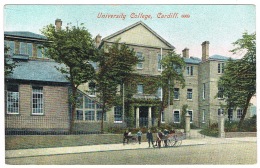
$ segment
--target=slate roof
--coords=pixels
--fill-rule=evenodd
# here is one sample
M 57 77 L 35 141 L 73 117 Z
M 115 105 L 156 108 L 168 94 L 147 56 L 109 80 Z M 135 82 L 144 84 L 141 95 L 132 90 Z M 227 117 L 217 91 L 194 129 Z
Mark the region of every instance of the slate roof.
M 102 41 L 105 41 L 110 39 L 120 34 L 121 34 L 126 31 L 135 27 L 139 25 L 142 25 L 153 34 L 158 38 L 170 48 L 174 49 L 175 47 L 168 42 L 164 39 L 158 34 L 154 31 L 148 26 L 144 23 L 144 22 L 141 21 L 137 22 L 127 27 L 112 34 L 102 39 Z
M 228 57 L 220 55 L 213 55 L 209 57 L 209 60 L 221 60 L 225 61 L 231 58 L 232 57 Z
M 184 58 L 185 63 L 192 64 L 199 64 L 201 61 L 201 59 L 196 57 L 192 57 L 188 58 Z
M 6 79 L 12 79 L 21 80 L 32 81 L 49 82 L 68 83 L 69 83 L 64 74 L 63 74 L 56 69 L 55 66 L 60 67 L 65 66 L 57 63 L 53 61 L 29 60 L 29 61 L 21 62 L 17 63 L 18 66 L 13 70 L 13 73 L 7 76 L 6 75 Z
M 26 31 L 5 31 L 4 34 L 5 36 L 9 35 L 7 36 L 16 36 L 28 38 L 41 39 L 42 39 L 46 40 L 47 38 L 45 36 L 38 34 Z

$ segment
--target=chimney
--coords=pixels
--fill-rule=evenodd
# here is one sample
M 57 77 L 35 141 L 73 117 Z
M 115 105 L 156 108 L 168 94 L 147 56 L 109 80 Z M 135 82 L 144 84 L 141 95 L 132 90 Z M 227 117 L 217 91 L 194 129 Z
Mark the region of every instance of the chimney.
M 102 36 L 101 37 L 99 33 L 95 38 L 96 47 L 98 47 L 100 45 Z
M 55 20 L 56 30 L 61 30 L 62 23 L 61 19 L 57 19 Z
M 189 49 L 188 48 L 184 48 L 182 51 L 183 57 L 185 58 L 189 58 Z
M 202 46 L 202 61 L 206 61 L 209 57 L 209 41 L 205 41 L 201 44 Z

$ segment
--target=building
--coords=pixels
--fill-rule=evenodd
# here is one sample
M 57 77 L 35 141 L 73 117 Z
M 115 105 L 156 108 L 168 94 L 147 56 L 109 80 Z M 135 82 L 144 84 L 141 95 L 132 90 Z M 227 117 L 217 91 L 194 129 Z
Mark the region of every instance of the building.
M 205 41 L 201 44 L 202 54 L 201 59 L 197 57 L 189 55 L 189 49 L 187 48 L 183 49 L 182 55 L 186 64 L 184 75 L 186 85 L 183 89 L 176 83 L 175 85 L 173 99 L 163 113 L 162 119 L 162 123 L 180 123 L 181 119 L 182 109 L 184 105 L 188 105 L 187 111 L 191 116 L 191 123 L 199 127 L 206 125 L 207 126 L 218 121 L 218 115 L 225 112 L 222 105 L 225 105 L 222 88 L 218 88 L 217 82 L 224 71 L 225 62 L 230 58 L 228 57 L 217 55 L 209 56 L 209 41 Z M 136 65 L 135 73 L 140 75 L 144 78 L 156 79 L 156 76 L 160 75 L 162 70 L 160 65 L 160 61 L 167 52 L 173 50 L 175 47 L 160 36 L 144 23 L 140 21 L 114 33 L 102 39 L 100 35 L 95 38 L 100 49 L 105 44 L 110 44 L 120 40 L 119 43 L 124 43 L 134 49 L 138 58 L 143 61 Z M 121 107 L 115 107 L 110 115 L 111 120 L 116 124 L 129 120 L 127 115 L 132 117 L 134 121 L 132 121 L 134 126 L 137 127 L 147 126 L 148 127 L 156 125 L 158 117 L 158 101 L 160 101 L 161 92 L 160 88 L 152 89 L 146 89 L 151 87 L 150 83 L 146 85 L 142 79 L 140 82 L 135 83 L 135 94 L 132 95 L 132 100 L 125 109 L 125 112 Z M 226 114 L 226 118 L 232 120 L 239 120 L 242 113 L 242 109 L 230 109 Z M 156 97 L 158 97 L 157 101 L 150 101 Z M 138 98 L 140 101 L 135 102 Z M 246 117 L 250 116 L 249 112 Z M 122 109 L 120 113 L 118 109 Z
M 6 130 L 21 130 L 68 131 L 70 122 L 70 114 L 68 96 L 69 83 L 63 75 L 55 69 L 55 66 L 62 66 L 49 59 L 44 56 L 44 51 L 38 47 L 46 37 L 28 32 L 5 32 L 5 44 L 12 49 L 6 53 L 14 59 L 19 60 L 19 66 L 17 66 L 11 75 L 5 77 L 6 81 L 5 89 L 6 91 L 6 105 L 5 122 Z M 104 119 L 104 127 L 146 127 L 157 126 L 159 109 L 162 92 L 160 87 L 152 85 L 162 71 L 160 62 L 163 56 L 176 48 L 155 32 L 143 22 L 139 21 L 102 39 L 100 35 L 96 36 L 95 41 L 98 48 L 113 44 L 119 39 L 119 43 L 125 43 L 135 50 L 137 56 L 140 61 L 135 68 L 136 79 L 126 84 L 125 85 L 124 105 L 117 105 L 105 114 Z M 189 55 L 189 48 L 183 49 L 182 55 L 186 64 L 184 71 L 184 75 L 186 86 L 182 88 L 176 83 L 170 103 L 161 116 L 161 122 L 167 124 L 179 124 L 183 113 L 182 109 L 184 105 L 188 105 L 187 110 L 191 117 L 191 123 L 198 127 L 206 126 L 217 122 L 218 115 L 223 112 L 222 105 L 225 104 L 221 88 L 218 88 L 217 81 L 224 71 L 225 61 L 228 61 L 228 57 L 217 55 L 209 56 L 209 42 L 206 41 L 201 44 L 202 52 L 202 59 Z M 75 130 L 91 132 L 95 132 L 100 130 L 101 115 L 101 107 L 97 99 L 94 83 L 86 83 L 79 87 L 80 98 L 82 103 L 77 106 L 75 120 Z M 232 120 L 237 120 L 242 116 L 242 109 L 230 109 L 225 118 Z M 56 24 L 57 28 L 61 28 L 61 20 L 56 20 Z
M 10 48 L 8 52 L 5 53 L 15 61 L 17 61 L 17 65 L 12 74 L 5 76 L 5 128 L 7 133 L 22 131 L 46 131 L 44 132 L 53 131 L 68 131 L 70 118 L 69 111 L 68 94 L 69 84 L 64 75 L 59 72 L 54 66 L 62 66 L 55 62 L 44 56 L 44 50 L 38 47 L 47 39 L 43 36 L 29 32 L 4 32 L 4 41 L 6 46 Z

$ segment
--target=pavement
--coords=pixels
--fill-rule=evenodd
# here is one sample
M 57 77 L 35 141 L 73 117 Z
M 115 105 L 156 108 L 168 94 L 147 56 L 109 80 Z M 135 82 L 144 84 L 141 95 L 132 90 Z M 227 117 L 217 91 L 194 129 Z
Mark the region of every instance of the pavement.
M 82 146 L 66 147 L 46 148 L 30 149 L 8 150 L 5 151 L 5 157 L 6 159 L 11 158 L 20 158 L 25 157 L 44 156 L 53 155 L 72 154 L 79 153 L 100 152 L 111 151 L 126 150 L 147 149 L 149 148 L 147 142 L 143 142 L 140 144 L 125 144 L 127 145 L 119 144 L 110 144 L 94 145 Z M 182 142 L 181 146 L 171 148 L 180 148 L 186 146 L 203 145 L 224 144 L 228 143 L 232 144 L 237 143 L 242 143 L 249 142 L 256 143 L 257 141 L 257 137 L 253 137 L 233 138 L 218 138 L 208 137 L 204 137 L 202 138 L 196 138 L 186 139 L 182 140 Z M 159 148 L 152 148 L 150 149 L 156 150 Z

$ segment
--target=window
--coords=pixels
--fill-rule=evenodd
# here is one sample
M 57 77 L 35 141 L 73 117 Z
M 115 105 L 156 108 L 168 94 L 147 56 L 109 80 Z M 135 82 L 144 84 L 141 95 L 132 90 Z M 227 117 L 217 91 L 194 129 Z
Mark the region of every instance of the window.
M 223 114 L 224 114 L 224 109 L 219 108 L 218 111 L 218 115 Z
M 191 110 L 189 110 L 188 113 L 190 116 L 190 121 L 192 124 L 193 120 L 193 111 Z
M 97 121 L 101 121 L 102 119 L 102 110 L 98 110 L 97 113 Z M 106 113 L 104 113 L 103 118 L 104 121 L 106 121 Z
M 222 87 L 218 87 L 218 99 L 223 99 L 224 97 L 224 88 Z
M 175 112 L 174 110 L 174 117 L 173 120 L 174 118 L 174 123 L 179 123 L 180 121 L 180 112 L 176 110 Z
M 88 92 L 90 96 L 96 96 L 96 90 L 95 83 L 94 82 L 90 82 L 89 85 L 89 91 Z
M 218 71 L 219 75 L 220 73 L 224 73 L 224 63 L 218 63 Z
M 174 100 L 179 100 L 179 88 L 174 88 Z
M 101 116 L 100 113 L 101 109 L 101 105 L 97 103 L 93 100 L 86 96 L 81 93 L 79 93 L 77 99 L 76 118 L 75 116 L 76 120 L 80 120 L 93 121 L 101 120 Z M 106 114 L 104 114 L 104 121 L 106 121 Z
M 144 58 L 141 52 L 137 52 L 136 54 L 137 54 L 138 61 L 137 65 L 137 69 L 143 69 L 143 64 Z
M 83 94 L 79 94 L 77 98 L 77 102 L 76 107 L 82 109 L 83 107 Z M 82 111 L 82 113 L 83 113 L 83 112 Z
M 29 57 L 32 57 L 33 55 L 33 48 L 32 43 L 29 43 L 27 44 L 28 48 L 28 53 Z
M 205 109 L 203 109 L 202 112 L 202 123 L 205 123 Z
M 22 54 L 27 55 L 28 53 L 28 48 L 27 43 L 23 42 L 20 42 L 20 54 Z
M 161 122 L 164 123 L 165 121 L 165 115 L 164 111 L 162 111 L 161 116 Z
M 122 122 L 122 118 L 123 114 L 122 115 L 123 111 L 122 110 L 122 106 L 115 106 L 114 109 L 114 122 L 121 123 Z
M 233 120 L 233 109 L 228 109 L 228 117 L 229 121 L 232 120 Z
M 243 113 L 242 109 L 238 109 L 237 112 L 237 118 L 240 119 L 241 118 Z
M 89 110 L 85 111 L 85 120 L 90 121 L 94 121 L 95 115 L 95 111 L 93 110 Z
M 137 87 L 137 93 L 139 94 L 143 94 L 143 85 L 142 84 L 138 84 Z
M 173 64 L 173 68 L 176 72 L 176 73 L 180 75 L 181 73 L 182 75 L 182 67 L 179 65 Z
M 162 99 L 162 88 L 160 86 L 157 91 L 157 96 L 158 98 Z
M 38 45 L 37 48 L 37 58 L 42 58 L 43 57 L 42 50 L 40 47 L 39 49 L 40 45 Z
M 192 100 L 192 89 L 187 89 L 187 98 L 188 100 Z
M 75 111 L 77 112 L 77 120 L 83 120 L 83 112 L 84 111 L 80 110 Z
M 37 115 L 43 115 L 43 87 L 32 87 L 32 114 Z
M 4 43 L 5 46 L 8 47 L 8 50 L 6 54 L 11 55 L 13 55 L 15 51 L 15 45 L 14 41 L 9 41 L 5 40 Z
M 205 95 L 206 89 L 206 85 L 207 84 L 203 83 L 203 99 L 205 99 L 205 97 L 206 93 Z
M 91 109 L 95 109 L 95 105 L 94 101 L 88 98 L 85 98 L 85 108 Z
M 192 76 L 193 76 L 193 66 L 187 66 L 187 75 Z
M 7 104 L 6 106 L 7 110 L 7 114 L 19 114 L 19 90 L 18 85 L 7 85 L 7 97 L 6 101 L 7 99 Z
M 42 48 L 41 49 L 42 45 L 37 45 L 37 58 L 43 58 L 44 57 L 46 52 L 47 52 L 47 49 L 46 48 Z
M 157 64 L 158 70 L 162 70 L 162 67 L 161 62 L 162 58 L 161 54 L 158 54 L 157 57 Z

